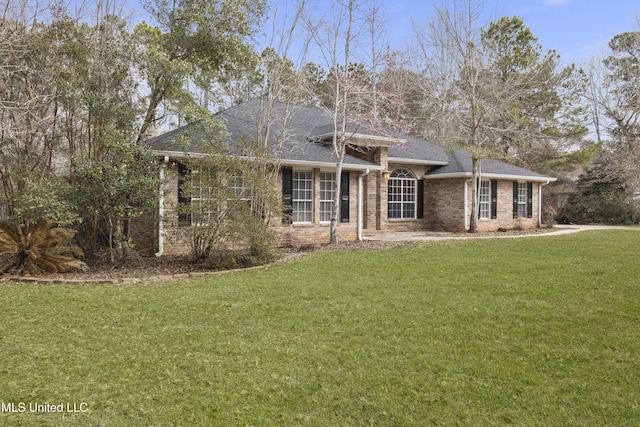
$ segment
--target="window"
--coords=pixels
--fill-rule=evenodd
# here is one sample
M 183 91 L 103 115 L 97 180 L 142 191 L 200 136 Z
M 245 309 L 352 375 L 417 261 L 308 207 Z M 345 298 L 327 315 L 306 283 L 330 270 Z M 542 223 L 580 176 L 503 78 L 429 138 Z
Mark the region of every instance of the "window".
M 307 222 L 309 223 L 313 221 L 313 172 L 309 171 L 293 170 L 292 179 L 292 207 L 293 221 L 298 223 L 303 222 Z
M 202 225 L 209 223 L 219 211 L 216 195 L 218 190 L 212 184 L 216 182 L 214 169 L 209 169 L 206 173 L 196 169 L 192 169 L 183 163 L 177 163 L 178 175 L 178 222 L 179 226 Z
M 242 171 L 235 171 L 229 178 L 227 185 L 229 189 L 239 200 L 248 201 L 251 199 L 251 191 Z
M 527 216 L 527 182 L 517 182 L 517 213 L 518 217 L 523 217 L 523 218 Z
M 491 196 L 491 192 L 490 181 L 481 181 L 479 191 L 479 219 L 489 219 L 490 215 Z
M 246 212 L 250 212 L 256 216 L 264 219 L 264 212 L 265 206 L 260 196 L 254 194 L 250 178 L 241 170 L 236 170 L 231 173 L 227 179 L 227 187 L 229 191 L 227 195 L 227 208 L 232 208 L 236 213 L 241 214 Z
M 513 181 L 513 218 L 533 218 L 533 182 L 521 182 Z
M 195 169 L 191 173 L 191 225 L 203 225 L 209 223 L 218 210 L 215 201 L 216 199 L 214 193 L 215 189 L 210 185 L 215 180 L 211 177 L 213 171 L 203 173 Z
M 320 222 L 329 222 L 331 219 L 335 192 L 334 188 L 335 184 L 335 173 L 331 172 L 320 172 Z
M 283 224 L 300 223 L 311 223 L 318 219 L 314 214 L 314 171 L 294 170 L 290 168 L 282 168 L 282 198 L 286 209 L 282 220 Z M 320 184 L 320 192 L 319 196 L 320 206 L 319 210 L 320 214 L 319 218 L 320 222 L 327 222 L 331 220 L 335 192 L 336 176 L 334 172 L 319 172 Z M 340 204 L 340 222 L 349 222 L 349 171 L 343 171 L 341 175 Z
M 254 200 L 251 183 L 240 169 L 227 173 L 212 168 L 202 170 L 192 169 L 181 163 L 178 166 L 178 222 L 180 226 L 199 226 L 204 225 L 227 218 L 229 214 L 239 214 L 256 207 L 251 205 Z
M 397 169 L 391 173 L 388 183 L 388 219 L 412 219 L 416 218 L 416 180 L 413 174 L 409 171 L 405 169 Z

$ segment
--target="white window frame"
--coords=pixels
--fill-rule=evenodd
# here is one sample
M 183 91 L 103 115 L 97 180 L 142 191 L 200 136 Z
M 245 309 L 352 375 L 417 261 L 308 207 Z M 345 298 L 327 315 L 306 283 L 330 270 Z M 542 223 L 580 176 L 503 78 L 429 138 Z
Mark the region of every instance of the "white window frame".
M 517 195 L 518 217 L 527 218 L 527 182 L 523 182 L 517 181 Z
M 479 206 L 479 219 L 489 219 L 491 214 L 491 180 L 481 180 L 480 182 L 478 198 Z
M 199 178 L 201 172 L 197 170 L 192 170 L 191 175 L 191 202 L 192 206 L 191 219 L 191 226 L 202 226 L 208 224 L 213 216 L 216 212 L 212 204 L 213 199 L 211 195 L 214 190 L 214 187 L 208 186 L 204 186 L 202 179 Z
M 191 171 L 191 195 L 190 197 L 192 206 L 191 221 L 191 226 L 203 226 L 209 224 L 214 216 L 223 213 L 220 210 L 229 208 L 229 202 L 237 200 L 247 203 L 250 209 L 252 191 L 242 171 L 237 171 L 229 175 L 226 184 L 227 188 L 236 198 L 229 196 L 226 200 L 228 206 L 214 206 L 214 202 L 220 203 L 224 203 L 220 197 L 212 197 L 214 191 L 225 191 L 213 186 L 205 186 L 201 177 L 199 169 Z M 208 175 L 216 173 L 212 169 Z M 211 180 L 211 176 L 206 179 Z
M 240 170 L 238 170 L 233 173 L 230 176 L 227 183 L 227 186 L 232 193 L 240 200 L 247 201 L 251 201 L 251 190 L 246 179 L 245 178 L 244 173 Z
M 417 180 L 411 171 L 403 168 L 400 168 L 393 171 L 390 176 L 388 182 L 388 219 L 392 220 L 411 219 L 416 219 L 417 215 Z
M 333 212 L 333 208 L 335 189 L 336 176 L 335 172 L 328 172 L 320 171 L 320 222 L 330 222 Z
M 292 172 L 292 203 L 293 223 L 313 223 L 313 205 L 314 179 L 312 170 L 294 170 Z

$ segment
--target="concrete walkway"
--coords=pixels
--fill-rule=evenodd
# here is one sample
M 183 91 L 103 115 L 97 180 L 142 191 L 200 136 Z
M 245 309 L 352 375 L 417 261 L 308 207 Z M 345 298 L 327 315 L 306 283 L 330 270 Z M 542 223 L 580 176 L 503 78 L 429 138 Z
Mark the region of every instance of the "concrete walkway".
M 607 230 L 611 229 L 616 230 L 640 231 L 640 227 L 613 226 L 603 225 L 558 225 L 553 227 L 555 229 L 525 234 L 496 233 L 481 233 L 475 234 L 444 232 L 397 232 L 371 236 L 364 236 L 363 240 L 382 241 L 435 241 L 458 240 L 471 239 L 494 238 L 517 238 L 532 237 L 549 236 L 569 234 L 585 231 L 594 230 Z

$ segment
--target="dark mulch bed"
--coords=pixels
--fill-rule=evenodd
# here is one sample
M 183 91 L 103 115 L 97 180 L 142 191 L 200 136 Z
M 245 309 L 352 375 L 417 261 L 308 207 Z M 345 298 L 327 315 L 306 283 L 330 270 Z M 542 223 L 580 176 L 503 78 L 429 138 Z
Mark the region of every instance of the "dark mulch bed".
M 153 257 L 136 256 L 114 265 L 106 259 L 88 261 L 88 270 L 83 272 L 74 272 L 58 274 L 46 274 L 40 278 L 48 280 L 91 281 L 126 280 L 130 279 L 149 280 L 154 278 L 212 271 L 201 264 L 195 263 L 188 257 L 173 256 Z M 320 250 L 381 249 L 379 248 L 402 247 L 426 243 L 422 241 L 384 241 L 364 240 L 366 241 L 347 242 L 336 245 L 319 245 L 282 249 L 282 257 L 277 263 L 287 262 L 309 252 Z M 473 237 L 499 237 L 545 233 L 553 230 L 547 229 L 536 229 L 520 231 L 510 230 L 506 232 L 490 232 L 473 235 L 466 233 L 432 233 L 433 237 L 450 238 Z M 242 268 L 247 266 L 239 264 L 231 266 L 231 268 Z M 430 233 L 419 233 L 425 235 Z

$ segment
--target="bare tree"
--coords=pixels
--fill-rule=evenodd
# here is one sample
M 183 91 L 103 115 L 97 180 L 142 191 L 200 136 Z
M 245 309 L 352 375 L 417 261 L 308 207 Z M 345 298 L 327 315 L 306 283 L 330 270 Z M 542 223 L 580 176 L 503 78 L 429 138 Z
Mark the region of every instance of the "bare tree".
M 336 161 L 333 204 L 330 225 L 330 244 L 338 244 L 337 226 L 339 215 L 339 205 L 342 169 L 347 146 L 353 144 L 352 138 L 356 131 L 348 126 L 350 122 L 357 126 L 366 122 L 370 126 L 377 122 L 379 93 L 377 83 L 377 73 L 380 61 L 380 45 L 383 25 L 379 8 L 374 3 L 360 0 L 333 0 L 325 16 L 317 17 L 317 11 L 305 14 L 305 22 L 310 35 L 310 40 L 322 59 L 321 70 L 326 67 L 328 74 L 320 78 L 320 84 L 326 93 L 314 93 L 318 86 L 309 90 L 316 102 L 329 115 L 333 129 L 331 145 Z M 314 65 L 306 70 L 319 70 Z
M 268 226 L 275 215 L 280 220 L 284 208 L 276 188 L 276 184 L 283 150 L 290 136 L 290 122 L 299 107 L 302 91 L 300 90 L 302 74 L 296 71 L 294 64 L 288 57 L 298 37 L 299 20 L 304 6 L 302 1 L 294 11 L 293 15 L 286 15 L 291 11 L 274 9 L 273 24 L 267 46 L 258 58 L 255 66 L 236 70 L 226 75 L 227 69 L 215 74 L 225 84 L 207 88 L 217 93 L 211 98 L 231 99 L 232 104 L 243 99 L 235 99 L 237 87 L 243 87 L 242 92 L 256 94 L 258 105 L 246 119 L 255 125 L 253 134 L 238 138 L 231 143 L 234 156 L 229 156 L 228 148 L 221 148 L 229 136 L 225 130 L 216 134 L 215 128 L 226 126 L 210 117 L 202 117 L 199 124 L 206 136 L 200 149 L 203 158 L 185 160 L 194 171 L 215 169 L 215 174 L 198 174 L 198 181 L 195 186 L 191 185 L 191 190 L 208 189 L 207 205 L 218 206 L 208 210 L 207 219 L 196 227 L 188 227 L 184 229 L 190 236 L 196 257 L 206 258 L 216 246 L 221 246 L 232 241 L 236 243 L 245 239 L 252 250 L 270 245 L 271 240 L 265 237 L 272 234 Z M 185 206 L 189 214 L 202 216 L 203 201 L 198 205 Z M 231 182 L 236 186 L 233 192 L 228 187 Z M 240 187 L 244 190 L 237 194 Z
M 275 187 L 285 144 L 290 136 L 290 122 L 298 110 L 304 95 L 302 90 L 303 82 L 303 74 L 297 71 L 295 63 L 288 58 L 293 55 L 293 48 L 301 42 L 300 25 L 306 3 L 305 0 L 300 0 L 292 11 L 274 9 L 273 14 L 273 23 L 270 33 L 269 45 L 262 53 L 261 69 L 260 108 L 258 114 L 254 119 L 256 126 L 256 134 L 255 143 L 248 146 L 250 154 L 256 160 L 255 164 L 258 175 L 266 178 L 266 182 Z M 306 56 L 306 47 L 304 43 L 298 52 L 296 60 L 301 63 Z M 262 215 L 268 220 L 275 209 L 263 208 Z M 263 192 L 269 191 L 263 188 Z
M 587 96 L 589 100 L 591 116 L 598 140 L 604 150 L 606 165 L 605 170 L 608 176 L 621 179 L 630 188 L 640 188 L 640 71 L 640 32 L 626 32 L 615 36 L 608 44 L 608 52 L 601 57 L 591 59 L 589 70 L 590 84 Z
M 579 117 L 580 110 L 569 108 L 576 91 L 561 92 L 563 88 L 579 82 L 572 67 L 557 72 L 558 57 L 552 50 L 543 56 L 537 41 L 519 18 L 504 18 L 485 27 L 480 24 L 482 5 L 472 0 L 445 2 L 442 6 L 436 7 L 435 17 L 424 32 L 414 23 L 415 32 L 420 55 L 416 61 L 424 75 L 423 97 L 431 112 L 431 122 L 428 137 L 437 143 L 450 148 L 464 148 L 472 154 L 472 200 L 469 232 L 477 232 L 478 200 L 482 159 L 489 157 L 507 159 L 516 155 L 522 156 L 534 146 L 538 146 L 544 141 L 565 138 L 573 140 L 581 138 L 586 131 Z
M 53 70 L 42 66 L 51 60 L 53 47 L 46 34 L 46 30 L 38 19 L 41 10 L 25 1 L 6 1 L 1 5 L 4 14 L 0 21 L 0 176 L 5 199 L 8 205 L 8 215 L 13 215 L 16 199 L 30 186 L 35 186 L 52 175 L 53 156 L 60 143 L 55 131 L 56 123 L 56 108 L 58 97 Z
M 424 93 L 437 112 L 434 116 L 435 124 L 432 134 L 436 142 L 446 146 L 463 147 L 471 152 L 472 160 L 472 214 L 470 224 L 470 232 L 477 232 L 478 181 L 481 171 L 481 159 L 491 154 L 489 146 L 499 139 L 500 132 L 495 127 L 497 115 L 500 111 L 501 100 L 512 99 L 506 85 L 493 88 L 488 78 L 488 59 L 481 47 L 481 32 L 478 23 L 482 8 L 467 0 L 462 7 L 454 1 L 453 8 L 443 7 L 436 8 L 436 18 L 430 22 L 426 35 L 419 31 L 416 25 L 416 34 L 422 55 L 422 66 L 428 78 L 424 81 L 429 84 Z

